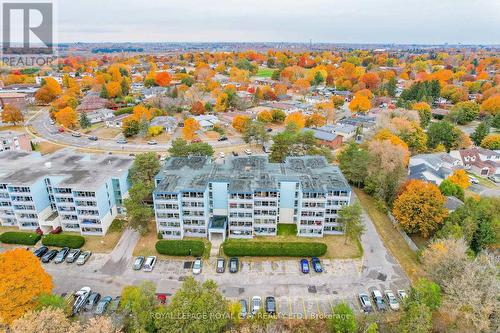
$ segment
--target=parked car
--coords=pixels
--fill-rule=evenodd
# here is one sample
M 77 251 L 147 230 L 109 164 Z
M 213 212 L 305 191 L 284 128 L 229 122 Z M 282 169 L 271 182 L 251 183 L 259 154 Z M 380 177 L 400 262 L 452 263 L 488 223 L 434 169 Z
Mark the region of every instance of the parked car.
M 43 235 L 44 234 L 43 230 L 39 227 L 35 230 L 35 234 L 36 233 L 40 235 Z
M 81 133 L 77 132 L 73 132 L 71 135 L 74 137 L 78 137 L 77 138 L 81 137 Z
M 123 139 L 120 139 L 116 141 L 118 142 L 116 143 L 121 144 L 127 144 L 127 140 Z
M 307 259 L 301 259 L 300 262 L 300 266 L 301 272 L 305 274 L 309 273 L 309 264 Z
M 89 135 L 88 140 L 94 141 L 97 141 L 99 139 L 95 136 L 90 136 Z
M 236 156 L 240 156 L 239 155 L 237 152 L 233 151 L 232 150 L 232 155 L 236 157 Z
M 96 292 L 92 292 L 86 302 L 84 308 L 85 311 L 91 311 L 93 308 L 99 301 L 101 297 L 101 295 L 100 294 Z
M 272 128 L 268 128 L 267 127 L 266 132 L 271 132 L 274 130 Z
M 55 121 L 51 119 L 50 122 L 51 125 L 55 125 Z
M 71 249 L 68 254 L 66 258 L 66 262 L 68 263 L 72 263 L 75 262 L 81 253 L 81 250 L 79 249 Z
M 157 145 L 158 144 L 157 141 L 153 140 L 151 140 L 146 143 L 149 145 Z
M 474 184 L 479 184 L 479 180 L 477 178 L 470 176 L 468 177 L 471 183 Z
M 320 273 L 322 272 L 322 268 L 321 264 L 320 259 L 316 257 L 312 257 L 311 260 L 311 265 L 315 272 Z
M 492 175 L 488 177 L 488 179 L 495 183 L 500 183 L 500 175 Z
M 201 142 L 201 139 L 197 138 L 195 139 L 194 139 L 190 142 L 192 143 L 196 143 Z
M 219 141 L 226 141 L 229 139 L 225 136 L 221 136 L 218 140 Z
M 110 296 L 106 296 L 104 297 L 103 297 L 97 305 L 97 306 L 94 313 L 97 315 L 102 315 L 106 310 L 108 306 L 111 302 L 112 301 L 112 297 Z
M 139 256 L 134 259 L 133 269 L 136 270 L 140 270 L 142 268 L 145 258 L 144 256 Z
M 244 150 L 245 154 L 250 155 L 252 155 L 252 151 L 250 149 L 246 149 Z
M 267 154 L 270 153 L 270 147 L 266 145 L 263 145 L 262 148 L 263 152 Z
M 240 299 L 239 302 L 241 306 L 240 315 L 241 318 L 246 318 L 248 314 L 248 305 L 246 300 L 244 299 Z
M 43 246 L 39 248 L 34 251 L 34 255 L 39 258 L 40 258 L 45 255 L 48 251 L 49 250 L 48 247 L 44 246 Z
M 77 260 L 76 263 L 77 265 L 81 265 L 85 264 L 87 260 L 88 260 L 91 255 L 91 252 L 89 251 L 84 251 L 79 255 Z
M 56 264 L 64 262 L 64 261 L 70 250 L 68 247 L 64 247 L 59 251 L 54 260 L 54 261 Z
M 58 253 L 58 250 L 50 250 L 42 256 L 41 260 L 43 263 L 47 263 L 51 261 Z
M 64 128 L 60 127 L 59 129 L 58 127 L 58 132 L 61 133 L 63 133 L 65 131 Z
M 147 272 L 151 272 L 156 264 L 157 258 L 156 256 L 151 256 L 147 257 L 144 263 L 143 270 L 143 271 Z
M 255 315 L 260 310 L 261 306 L 262 298 L 258 296 L 253 296 L 251 302 L 251 315 Z
M 276 314 L 276 301 L 274 297 L 270 296 L 265 298 L 265 310 L 268 314 L 272 315 Z
M 229 261 L 229 272 L 232 273 L 237 273 L 239 268 L 239 263 L 238 258 L 234 257 L 231 257 Z
M 378 311 L 386 311 L 387 309 L 387 307 L 384 301 L 382 294 L 379 290 L 376 289 L 372 291 L 372 298 Z
M 108 310 L 113 312 L 118 310 L 120 304 L 121 298 L 121 296 L 116 296 L 111 302 Z
M 193 274 L 197 275 L 201 273 L 202 269 L 202 262 L 201 258 L 196 258 L 193 265 L 192 270 Z
M 72 313 L 73 315 L 77 314 L 80 310 L 86 303 L 91 293 L 91 291 L 90 287 L 84 287 L 75 293 L 76 298 L 74 304 L 72 308 Z
M 373 310 L 373 308 L 370 299 L 368 295 L 364 293 L 360 293 L 358 296 L 359 301 L 361 306 L 361 309 L 365 312 L 372 312 Z
M 224 152 L 220 152 L 219 154 L 220 158 L 224 158 L 225 157 L 225 153 Z
M 399 289 L 401 290 L 397 290 L 397 294 L 400 300 L 403 301 L 406 297 L 407 299 L 408 295 L 405 290 Z
M 225 259 L 223 258 L 219 258 L 217 259 L 216 268 L 216 272 L 219 273 L 224 273 L 225 271 Z
M 385 290 L 384 293 L 386 301 L 390 308 L 395 311 L 399 310 L 400 306 L 395 295 L 394 294 L 391 290 Z

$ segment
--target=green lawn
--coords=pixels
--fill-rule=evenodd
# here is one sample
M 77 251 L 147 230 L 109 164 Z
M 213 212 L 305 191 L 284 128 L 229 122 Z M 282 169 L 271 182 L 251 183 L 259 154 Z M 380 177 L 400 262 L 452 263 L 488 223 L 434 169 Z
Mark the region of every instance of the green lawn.
M 266 77 L 270 78 L 275 70 L 268 68 L 259 68 L 256 74 L 256 76 L 262 77 Z
M 297 228 L 295 224 L 278 224 L 277 233 L 278 236 L 296 236 L 297 234 Z

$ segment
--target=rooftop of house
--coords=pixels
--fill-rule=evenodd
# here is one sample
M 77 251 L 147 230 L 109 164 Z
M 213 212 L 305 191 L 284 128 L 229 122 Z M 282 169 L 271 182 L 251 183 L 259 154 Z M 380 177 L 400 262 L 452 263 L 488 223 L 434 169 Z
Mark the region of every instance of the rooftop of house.
M 415 165 L 409 167 L 409 179 L 429 180 L 425 177 L 424 173 L 426 172 L 430 173 L 439 178 L 444 179 L 448 177 L 448 176 L 452 174 L 452 170 L 448 168 L 444 167 L 441 167 L 436 170 L 431 167 L 427 164 L 426 163 L 423 163 Z
M 178 193 L 184 191 L 205 191 L 210 182 L 214 183 L 221 182 L 228 183 L 228 189 L 230 193 L 251 193 L 255 191 L 278 190 L 280 181 L 291 181 L 300 182 L 303 192 L 325 192 L 329 190 L 346 190 L 350 188 L 345 178 L 337 167 L 329 164 L 324 157 L 318 156 L 288 157 L 284 163 L 269 163 L 267 156 L 227 157 L 224 164 L 211 163 L 210 157 L 192 156 L 193 157 L 176 157 L 168 159 L 156 177 L 159 182 L 156 191 L 163 192 Z
M 424 154 L 418 154 L 411 157 L 410 161 L 410 165 L 415 165 L 419 163 L 419 160 L 422 160 L 429 164 L 437 167 L 440 165 L 444 163 L 453 164 L 457 162 L 459 162 L 459 160 L 453 157 L 446 153 L 442 152 L 438 153 Z
M 21 136 L 27 136 L 27 133 L 16 131 L 1 131 L 0 134 L 0 139 L 9 139 Z
M 465 204 L 462 201 L 457 198 L 453 196 L 447 196 L 446 199 L 445 206 L 448 210 L 449 211 L 453 211 Z
M 81 190 L 95 190 L 101 186 L 108 179 L 114 177 L 121 177 L 131 166 L 133 162 L 133 158 L 126 156 L 98 154 L 82 154 L 70 149 L 63 149 L 49 155 L 42 156 L 38 153 L 31 153 L 19 151 L 8 151 L 0 153 L 0 159 L 2 162 L 2 167 L 0 170 L 0 183 L 4 183 L 19 186 L 28 186 L 43 178 L 50 176 L 52 179 L 52 186 L 57 187 L 69 187 Z

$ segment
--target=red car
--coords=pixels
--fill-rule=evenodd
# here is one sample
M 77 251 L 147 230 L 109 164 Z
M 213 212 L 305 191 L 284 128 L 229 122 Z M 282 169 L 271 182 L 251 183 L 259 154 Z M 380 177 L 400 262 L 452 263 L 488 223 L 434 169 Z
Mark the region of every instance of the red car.
M 163 305 L 166 304 L 167 298 L 167 294 L 163 293 L 156 293 L 156 297 L 158 302 Z
M 58 129 L 59 134 L 60 133 L 63 133 L 65 131 L 64 128 L 63 129 L 62 127 Z
M 190 142 L 192 143 L 196 143 L 201 142 L 201 139 L 197 138 L 195 139 L 194 139 Z
M 43 235 L 43 232 L 41 228 L 39 227 L 38 227 L 35 232 L 40 235 Z

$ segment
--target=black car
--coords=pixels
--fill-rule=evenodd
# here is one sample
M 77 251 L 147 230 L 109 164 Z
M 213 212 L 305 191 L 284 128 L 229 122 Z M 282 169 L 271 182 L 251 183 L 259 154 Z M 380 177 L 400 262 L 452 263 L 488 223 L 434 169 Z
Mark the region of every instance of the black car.
M 94 141 L 97 141 L 99 139 L 95 136 L 90 136 L 89 135 L 88 140 Z
M 45 254 L 47 253 L 49 249 L 47 248 L 49 247 L 43 246 L 39 248 L 34 251 L 34 255 L 39 258 L 40 258 Z
M 43 263 L 47 263 L 51 261 L 58 253 L 58 250 L 50 250 L 50 251 L 43 255 L 41 259 L 41 260 Z
M 226 141 L 229 139 L 227 137 L 223 136 L 219 138 L 218 141 Z
M 268 314 L 272 315 L 276 314 L 276 301 L 274 297 L 270 296 L 265 298 L 265 310 Z
M 229 272 L 232 273 L 237 273 L 239 268 L 239 264 L 238 259 L 239 258 L 233 257 L 229 259 Z
M 233 151 L 232 150 L 232 155 L 236 157 L 236 156 L 240 156 L 239 155 L 237 152 Z
M 93 308 L 99 301 L 101 297 L 101 295 L 100 294 L 96 292 L 92 292 L 89 297 L 84 307 L 84 310 L 87 311 L 91 311 Z

